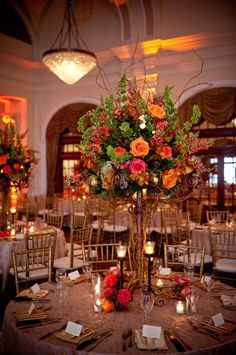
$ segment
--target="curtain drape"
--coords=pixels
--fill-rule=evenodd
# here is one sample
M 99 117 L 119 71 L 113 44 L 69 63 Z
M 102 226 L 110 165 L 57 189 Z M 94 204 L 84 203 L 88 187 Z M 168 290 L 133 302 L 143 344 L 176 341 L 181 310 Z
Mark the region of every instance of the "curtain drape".
M 183 122 L 188 121 L 192 114 L 192 108 L 195 103 L 200 107 L 201 113 L 202 118 L 215 125 L 220 125 L 225 124 L 231 120 L 236 114 L 236 88 L 228 87 L 224 87 L 222 88 L 215 88 L 203 91 L 197 94 L 190 98 L 180 106 L 179 111 L 180 121 Z
M 51 120 L 48 125 L 46 136 L 46 143 L 47 155 L 46 159 L 47 165 L 47 195 L 51 197 L 54 193 L 54 180 L 56 169 L 57 158 L 58 152 L 58 144 L 60 136 L 67 128 L 72 133 L 78 134 L 77 128 L 77 124 L 80 117 L 89 110 L 93 109 L 96 106 L 89 104 L 73 104 L 63 108 L 56 113 Z

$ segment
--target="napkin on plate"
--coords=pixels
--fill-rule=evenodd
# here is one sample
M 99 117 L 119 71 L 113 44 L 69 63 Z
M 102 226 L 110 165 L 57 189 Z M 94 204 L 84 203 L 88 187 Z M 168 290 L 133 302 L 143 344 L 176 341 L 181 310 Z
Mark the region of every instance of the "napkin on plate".
M 159 349 L 168 349 L 164 336 L 163 331 L 161 331 L 161 335 L 159 339 L 155 338 L 150 338 L 142 336 L 142 330 L 134 330 L 135 342 L 138 348 L 141 349 L 146 349 L 150 350 Z
M 222 302 L 224 307 L 232 310 L 236 310 L 236 295 L 234 296 L 225 295 L 221 295 L 220 297 L 221 301 Z
M 166 267 L 162 267 L 159 272 L 159 275 L 167 276 L 171 274 L 171 268 Z
M 18 294 L 17 294 L 16 298 L 19 297 L 28 297 L 30 299 L 34 299 L 41 298 L 45 297 L 48 293 L 49 291 L 45 289 L 40 289 L 39 292 L 35 293 L 34 294 L 32 290 L 31 289 L 31 288 L 23 290 Z

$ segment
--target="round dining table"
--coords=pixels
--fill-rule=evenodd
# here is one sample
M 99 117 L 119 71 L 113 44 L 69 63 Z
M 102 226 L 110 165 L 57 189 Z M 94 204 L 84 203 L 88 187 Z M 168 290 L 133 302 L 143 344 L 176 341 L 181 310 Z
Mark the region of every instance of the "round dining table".
M 138 349 L 134 337 L 135 330 L 141 330 L 145 321 L 144 313 L 140 306 L 140 289 L 133 292 L 133 300 L 129 303 L 128 310 L 105 312 L 94 312 L 93 297 L 89 281 L 69 285 L 67 295 L 61 307 L 57 297 L 57 285 L 50 283 L 39 284 L 41 289 L 48 289 L 48 294 L 43 298 L 36 301 L 28 300 L 17 301 L 13 299 L 8 305 L 5 312 L 2 330 L 2 354 L 15 355 L 38 355 L 87 354 L 87 349 L 77 350 L 76 344 L 56 338 L 56 334 L 70 321 L 95 330 L 99 334 L 105 334 L 109 330 L 111 335 L 96 345 L 92 351 L 93 354 L 172 354 L 179 353 L 169 338 L 165 335 L 166 349 L 144 350 Z M 235 289 L 217 281 L 217 285 L 209 293 L 200 285 L 199 290 L 199 298 L 196 312 L 191 315 L 177 314 L 175 306 L 176 298 L 166 298 L 162 306 L 154 305 L 146 324 L 154 326 L 160 326 L 164 334 L 173 334 L 185 344 L 186 354 L 234 354 L 236 349 L 236 334 L 234 330 L 236 310 L 224 308 L 220 298 L 221 294 L 235 296 Z M 221 313 L 224 319 L 232 322 L 232 332 L 227 335 L 222 334 L 216 335 L 206 332 L 203 328 L 199 330 L 194 329 L 193 324 L 199 323 L 206 318 L 210 319 L 214 315 Z M 48 318 L 38 326 L 32 325 L 19 328 L 16 324 L 16 313 L 23 310 L 27 312 L 33 301 L 36 309 L 45 310 Z M 132 329 L 131 343 L 132 347 L 127 346 L 123 348 L 122 334 L 127 327 Z M 163 279 L 164 287 L 167 281 Z

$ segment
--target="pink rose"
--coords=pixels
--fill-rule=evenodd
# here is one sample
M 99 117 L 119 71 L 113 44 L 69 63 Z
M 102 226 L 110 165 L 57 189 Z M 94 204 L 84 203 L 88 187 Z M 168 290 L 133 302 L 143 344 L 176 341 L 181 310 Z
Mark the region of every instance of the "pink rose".
M 137 174 L 145 172 L 147 169 L 147 164 L 142 160 L 138 158 L 134 158 L 131 162 L 129 166 L 130 173 L 135 174 Z
M 112 273 L 108 275 L 104 278 L 103 282 L 104 284 L 108 289 L 110 287 L 111 288 L 117 285 L 118 283 L 118 279 L 117 275 L 115 275 Z
M 117 300 L 120 304 L 124 306 L 128 306 L 128 304 L 131 299 L 131 294 L 130 290 L 126 289 L 120 289 L 118 293 Z
M 10 167 L 10 166 L 7 165 L 2 168 L 4 169 L 2 169 L 5 174 L 9 174 L 12 170 Z

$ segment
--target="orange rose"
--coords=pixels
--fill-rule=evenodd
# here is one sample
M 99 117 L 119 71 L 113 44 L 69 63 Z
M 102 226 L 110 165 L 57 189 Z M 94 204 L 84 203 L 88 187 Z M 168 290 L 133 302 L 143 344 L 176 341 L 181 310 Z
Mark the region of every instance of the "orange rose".
M 2 156 L 0 156 L 0 165 L 5 165 L 6 164 L 9 157 L 9 156 L 10 155 L 6 154 Z
M 172 157 L 172 150 L 170 146 L 166 145 L 164 145 L 161 150 L 160 155 L 162 159 L 166 159 L 167 158 L 171 159 Z
M 144 158 L 149 152 L 150 148 L 147 142 L 141 137 L 136 139 L 130 144 L 131 151 L 130 149 L 131 154 L 135 156 Z
M 166 117 L 166 113 L 162 107 L 158 105 L 153 104 L 149 104 L 148 107 L 148 113 L 149 113 L 151 117 L 159 119 L 165 119 Z
M 178 177 L 176 169 L 170 169 L 165 171 L 162 177 L 162 181 L 164 186 L 166 189 L 170 189 L 174 187 L 176 185 Z

